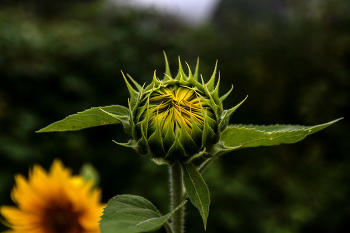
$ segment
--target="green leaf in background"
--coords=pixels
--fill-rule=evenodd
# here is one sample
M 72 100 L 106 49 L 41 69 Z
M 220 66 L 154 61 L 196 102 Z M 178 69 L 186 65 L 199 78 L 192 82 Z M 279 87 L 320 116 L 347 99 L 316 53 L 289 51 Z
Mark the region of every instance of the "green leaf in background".
M 307 136 L 323 129 L 329 126 L 342 119 L 342 117 L 333 121 L 327 123 L 314 126 L 285 125 L 258 126 L 256 125 L 230 125 L 222 132 L 220 142 L 212 147 L 210 153 L 213 155 L 217 155 L 221 154 L 237 149 L 245 148 L 250 147 L 267 146 L 278 145 L 284 143 L 288 143 L 288 144 L 297 142 L 303 139 Z
M 84 179 L 84 180 L 88 181 L 92 181 L 95 187 L 96 186 L 99 184 L 100 178 L 99 173 L 94 166 L 89 163 L 85 163 L 80 170 L 80 174 Z
M 209 190 L 205 182 L 202 177 L 197 170 L 193 163 L 185 164 L 183 162 L 182 166 L 183 176 L 183 180 L 186 191 L 189 198 L 192 203 L 199 211 L 202 217 L 205 230 L 206 228 L 208 215 L 209 213 L 210 197 Z
M 81 130 L 81 129 L 103 125 L 116 124 L 121 123 L 121 121 L 107 113 L 111 113 L 123 119 L 129 118 L 129 110 L 125 107 L 117 105 L 109 106 L 99 108 L 95 107 L 73 115 L 71 115 L 60 121 L 55 122 L 44 128 L 36 132 L 51 132 L 72 131 Z
M 107 204 L 102 215 L 100 223 L 100 227 L 101 233 L 128 233 L 147 232 L 154 231 L 158 229 L 163 225 L 167 223 L 172 214 L 183 206 L 187 201 L 183 202 L 171 212 L 165 215 L 161 215 L 160 213 L 154 205 L 143 197 L 132 195 L 118 195 L 111 199 Z

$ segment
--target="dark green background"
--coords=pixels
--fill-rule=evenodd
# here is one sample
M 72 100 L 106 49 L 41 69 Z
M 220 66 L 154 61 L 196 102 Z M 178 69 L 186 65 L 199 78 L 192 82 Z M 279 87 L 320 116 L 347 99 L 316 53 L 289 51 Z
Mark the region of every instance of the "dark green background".
M 164 69 L 163 49 L 167 52 L 173 75 L 177 72 L 177 55 L 194 69 L 196 58 L 200 56 L 200 72 L 207 81 L 212 72 L 217 58 L 221 77 L 221 95 L 233 84 L 235 88 L 223 104 L 226 109 L 233 106 L 249 95 L 248 99 L 232 116 L 231 123 L 316 125 L 341 117 L 345 119 L 297 144 L 246 149 L 224 155 L 205 172 L 204 176 L 211 193 L 211 205 L 206 232 L 269 233 L 338 233 L 349 232 L 350 206 L 350 176 L 349 135 L 350 125 L 346 115 L 350 100 L 350 3 L 345 0 L 330 0 L 308 1 L 238 0 L 223 0 L 209 24 L 198 26 L 187 26 L 170 16 L 163 16 L 151 10 L 143 11 L 103 5 L 101 1 L 59 1 L 54 3 L 46 1 L 0 1 L 0 205 L 12 205 L 9 192 L 14 184 L 13 176 L 17 173 L 27 174 L 29 167 L 37 163 L 48 169 L 54 158 L 59 158 L 77 174 L 83 163 L 90 162 L 100 171 L 104 202 L 116 194 L 133 194 L 143 196 L 151 201 L 165 214 L 169 208 L 167 167 L 154 165 L 148 158 L 114 144 L 112 140 L 124 142 L 128 139 L 121 126 L 106 126 L 75 132 L 36 134 L 35 131 L 69 115 L 92 107 L 118 104 L 126 106 L 128 95 L 120 70 L 128 73 L 140 83 L 149 82 L 156 68 L 159 77 L 163 77 Z M 199 212 L 187 203 L 186 232 L 204 232 Z

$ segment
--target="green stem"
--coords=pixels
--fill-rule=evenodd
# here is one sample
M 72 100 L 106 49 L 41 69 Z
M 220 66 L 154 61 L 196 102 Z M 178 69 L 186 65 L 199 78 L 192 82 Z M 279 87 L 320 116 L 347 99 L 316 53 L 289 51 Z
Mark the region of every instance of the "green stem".
M 182 172 L 180 163 L 177 160 L 171 168 L 170 169 L 171 183 L 172 207 L 171 205 L 172 210 L 178 206 L 183 202 L 183 185 Z M 173 214 L 172 218 L 172 222 L 173 232 L 176 233 L 183 233 L 184 231 L 184 207 L 182 207 Z
M 210 158 L 204 161 L 198 168 L 198 172 L 201 173 L 205 170 L 205 167 L 206 169 L 208 165 L 215 160 L 218 156 L 218 155 L 215 156 Z
M 167 231 L 167 233 L 173 233 L 173 231 L 171 227 L 167 221 L 164 225 Z

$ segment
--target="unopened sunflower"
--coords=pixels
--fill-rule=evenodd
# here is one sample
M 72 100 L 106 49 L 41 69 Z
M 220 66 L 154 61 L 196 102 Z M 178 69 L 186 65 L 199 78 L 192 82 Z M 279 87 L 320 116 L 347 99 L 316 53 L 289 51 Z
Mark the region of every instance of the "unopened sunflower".
M 166 71 L 165 75 L 162 80 L 158 79 L 155 73 L 151 83 L 146 87 L 142 87 L 134 80 L 129 76 L 130 79 L 137 89 L 137 91 L 133 89 L 125 77 L 125 81 L 131 96 L 129 103 L 129 118 L 124 120 L 122 116 L 114 115 L 107 111 L 101 110 L 119 120 L 123 125 L 125 130 L 130 133 L 134 138 L 127 143 L 117 143 L 127 147 L 131 147 L 141 154 L 150 154 L 154 163 L 171 165 L 177 160 L 185 163 L 189 163 L 193 160 L 204 156 L 211 157 L 216 148 L 223 148 L 223 145 L 218 144 L 221 132 L 228 126 L 229 119 L 232 114 L 243 102 L 228 110 L 223 110 L 222 102 L 229 94 L 232 90 L 220 97 L 219 96 L 220 75 L 215 86 L 217 71 L 216 65 L 212 75 L 208 82 L 204 83 L 203 78 L 198 75 L 198 60 L 194 75 L 188 65 L 188 76 L 184 72 L 179 58 L 179 71 L 176 77 L 172 77 L 170 71 L 166 56 L 165 55 Z
M 104 205 L 100 203 L 101 193 L 99 189 L 93 188 L 94 184 L 90 181 L 86 181 L 80 176 L 72 176 L 71 171 L 63 166 L 59 160 L 55 160 L 52 165 L 48 173 L 41 167 L 36 164 L 29 173 L 28 181 L 21 175 L 15 175 L 16 186 L 12 190 L 11 197 L 18 207 L 2 206 L 0 211 L 7 221 L 8 225 L 13 229 L 7 232 L 19 233 L 100 233 L 98 224 Z

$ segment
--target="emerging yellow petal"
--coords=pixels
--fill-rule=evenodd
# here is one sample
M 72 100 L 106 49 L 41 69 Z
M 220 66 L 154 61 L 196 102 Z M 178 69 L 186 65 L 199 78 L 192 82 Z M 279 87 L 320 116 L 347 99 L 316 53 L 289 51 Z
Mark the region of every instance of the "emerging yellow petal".
M 196 123 L 201 127 L 204 123 L 204 117 L 203 112 L 205 111 L 209 114 L 213 113 L 208 104 L 204 100 L 204 98 L 191 88 L 183 87 L 168 87 L 166 88 L 161 88 L 151 94 L 148 100 L 149 106 L 148 110 L 144 112 L 143 117 L 144 119 L 146 116 L 146 114 L 150 114 L 149 117 L 150 126 L 153 126 L 157 124 L 160 124 L 161 129 L 164 129 L 169 123 L 173 129 L 181 128 L 183 124 L 189 133 L 190 133 L 192 129 L 192 117 L 195 123 Z
M 17 205 L 17 207 L 1 206 L 0 211 L 10 225 L 13 233 L 100 233 L 98 224 L 104 205 L 100 203 L 101 196 L 101 192 L 98 188 L 92 189 L 93 185 L 90 181 L 86 181 L 80 176 L 72 176 L 70 169 L 65 168 L 59 160 L 55 160 L 52 165 L 48 173 L 41 167 L 36 164 L 29 173 L 29 177 L 27 181 L 23 176 L 19 175 L 15 176 L 16 184 L 11 194 L 13 200 Z

